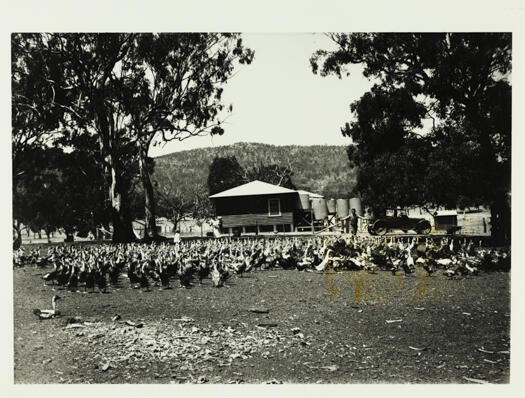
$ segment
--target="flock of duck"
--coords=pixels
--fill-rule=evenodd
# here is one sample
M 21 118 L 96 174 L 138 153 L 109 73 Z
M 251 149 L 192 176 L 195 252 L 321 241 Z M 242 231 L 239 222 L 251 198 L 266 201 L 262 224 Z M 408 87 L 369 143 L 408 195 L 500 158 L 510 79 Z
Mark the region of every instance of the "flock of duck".
M 128 277 L 130 287 L 147 291 L 153 286 L 169 290 L 171 281 L 178 280 L 180 287 L 190 287 L 195 279 L 200 283 L 207 278 L 211 279 L 213 287 L 222 287 L 231 276 L 261 270 L 276 268 L 315 272 L 324 272 L 328 270 L 364 270 L 372 273 L 382 270 L 396 274 L 401 271 L 407 274 L 413 273 L 417 267 L 421 267 L 430 275 L 439 270 L 449 277 L 475 274 L 481 270 L 510 270 L 510 250 L 506 248 L 485 248 L 471 240 L 453 238 L 431 239 L 380 237 L 328 236 L 312 238 L 278 238 L 270 240 L 234 240 L 184 241 L 180 244 L 154 243 L 111 244 L 78 246 L 70 245 L 50 247 L 46 256 L 42 256 L 38 247 L 26 254 L 23 247 L 14 253 L 14 266 L 30 264 L 41 266 L 52 265 L 52 270 L 43 275 L 45 285 L 54 285 L 59 289 L 67 289 L 72 291 L 93 292 L 97 289 L 102 293 L 107 292 L 108 286 L 115 287 L 121 286 L 120 275 Z

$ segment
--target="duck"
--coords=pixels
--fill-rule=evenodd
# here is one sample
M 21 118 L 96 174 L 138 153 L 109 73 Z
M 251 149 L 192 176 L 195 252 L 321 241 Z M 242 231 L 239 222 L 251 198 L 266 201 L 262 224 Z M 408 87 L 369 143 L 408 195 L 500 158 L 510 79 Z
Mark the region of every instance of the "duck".
M 405 261 L 402 263 L 405 274 L 412 274 L 414 271 L 415 267 L 415 263 L 411 253 L 411 249 L 410 247 L 406 249 L 405 256 Z
M 118 264 L 118 262 L 112 261 L 110 265 L 109 272 L 108 271 L 111 286 L 114 287 L 118 286 L 120 273 L 120 268 Z
M 212 266 L 211 273 L 211 277 L 214 287 L 223 287 L 221 286 L 229 287 L 225 285 L 226 280 L 231 277 L 231 273 L 220 264 L 224 262 L 221 256 L 213 261 Z
M 302 259 L 297 264 L 297 269 L 299 270 L 303 270 L 308 268 L 312 265 L 313 261 L 313 257 L 309 255 L 311 251 L 311 243 L 309 242 L 304 251 L 304 253 Z
M 419 256 L 421 257 L 418 257 L 415 263 L 426 271 L 428 276 L 431 276 L 434 271 L 433 270 L 432 266 L 432 262 L 423 255 Z
M 72 266 L 70 272 L 68 281 L 67 286 L 70 291 L 75 292 L 77 291 L 78 285 L 78 277 L 77 268 L 74 266 Z
M 44 286 L 47 286 L 47 282 L 50 281 L 51 281 L 53 285 L 57 277 L 59 272 L 57 263 L 55 262 L 53 265 L 53 269 L 48 273 L 47 273 L 41 277 L 44 281 Z
M 50 319 L 53 318 L 61 316 L 60 312 L 56 309 L 56 301 L 61 299 L 61 297 L 55 294 L 52 298 L 52 310 L 47 310 L 35 309 L 34 308 L 33 313 L 38 316 L 40 320 Z
M 221 279 L 221 276 L 219 270 L 218 272 L 217 262 L 214 260 L 212 264 L 211 270 L 210 274 L 212 282 L 215 288 L 216 287 L 221 287 L 223 283 Z
M 237 274 L 241 277 L 244 272 L 246 272 L 247 266 L 246 258 L 244 252 L 244 251 L 241 247 L 240 253 L 238 253 L 238 255 L 234 257 L 234 261 L 232 264 L 234 270 L 236 274 Z
M 182 288 L 190 288 L 194 270 L 193 269 L 193 263 L 190 258 L 188 258 L 184 260 L 184 261 L 180 266 L 179 270 L 178 271 L 178 276 L 181 289 Z
M 330 255 L 332 252 L 332 250 L 331 249 L 327 249 L 324 257 L 320 264 L 315 267 L 316 270 L 320 272 L 324 271 L 326 267 L 331 260 Z
M 138 278 L 138 282 L 140 286 L 141 292 L 149 292 L 150 290 L 150 283 L 148 277 L 148 273 L 147 262 L 144 262 L 140 267 L 138 270 L 137 274 Z
M 159 273 L 159 277 L 161 282 L 161 285 L 160 290 L 163 290 L 170 289 L 170 283 L 169 285 L 170 276 L 168 268 L 168 265 L 164 263 L 160 265 Z
M 99 268 L 95 270 L 95 282 L 98 288 L 101 293 L 107 293 L 107 281 L 105 271 Z

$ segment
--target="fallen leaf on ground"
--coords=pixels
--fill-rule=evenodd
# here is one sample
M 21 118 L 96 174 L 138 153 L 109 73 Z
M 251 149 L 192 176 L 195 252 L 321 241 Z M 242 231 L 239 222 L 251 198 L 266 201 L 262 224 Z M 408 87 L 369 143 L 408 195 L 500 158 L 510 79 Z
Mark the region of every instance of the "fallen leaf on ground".
M 268 309 L 260 308 L 251 308 L 247 310 L 254 313 L 260 313 L 264 314 L 265 313 L 269 313 L 269 311 Z
M 480 384 L 490 384 L 487 381 L 478 379 L 471 378 L 464 376 L 463 375 L 463 379 L 465 379 L 465 380 Z
M 494 351 L 489 351 L 482 348 L 481 348 L 476 349 L 480 352 L 485 353 L 494 354 Z
M 71 324 L 78 323 L 82 321 L 82 317 L 74 316 L 76 317 L 72 317 L 68 318 L 66 322 L 69 324 Z
M 74 323 L 70 323 L 72 324 L 68 324 L 65 328 L 66 329 L 81 328 L 85 328 L 85 325 Z
M 276 323 L 261 323 L 256 326 L 263 327 L 276 327 L 279 325 Z
M 328 366 L 324 366 L 319 368 L 323 369 L 333 372 L 331 371 L 336 371 L 338 368 L 338 366 L 336 365 L 332 365 Z

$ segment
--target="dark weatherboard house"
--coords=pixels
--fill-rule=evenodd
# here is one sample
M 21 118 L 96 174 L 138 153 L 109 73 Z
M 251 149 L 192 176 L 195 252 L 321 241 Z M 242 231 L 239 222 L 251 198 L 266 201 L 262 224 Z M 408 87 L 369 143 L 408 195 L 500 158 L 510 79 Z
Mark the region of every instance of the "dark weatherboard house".
M 217 216 L 221 217 L 221 226 L 222 232 L 231 233 L 236 230 L 243 233 L 276 232 L 292 232 L 296 230 L 296 226 L 304 213 L 302 209 L 298 191 L 274 185 L 256 180 L 210 196 L 215 206 Z

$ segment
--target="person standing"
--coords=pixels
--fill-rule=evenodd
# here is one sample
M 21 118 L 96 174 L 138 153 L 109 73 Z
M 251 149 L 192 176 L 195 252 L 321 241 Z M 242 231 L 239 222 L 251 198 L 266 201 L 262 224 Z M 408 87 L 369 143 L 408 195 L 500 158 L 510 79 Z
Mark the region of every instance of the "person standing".
M 358 216 L 355 208 L 353 208 L 351 209 L 351 213 L 349 216 L 349 222 L 351 230 L 352 235 L 357 235 L 358 227 Z
M 175 244 L 179 244 L 181 240 L 180 230 L 178 229 L 177 229 L 175 234 L 174 237 L 174 242 Z
M 357 213 L 355 208 L 352 208 L 351 211 L 350 215 L 348 217 L 348 221 L 351 231 L 353 235 L 357 235 L 358 229 L 358 223 L 359 219 L 368 220 L 368 218 L 366 217 L 361 216 Z

